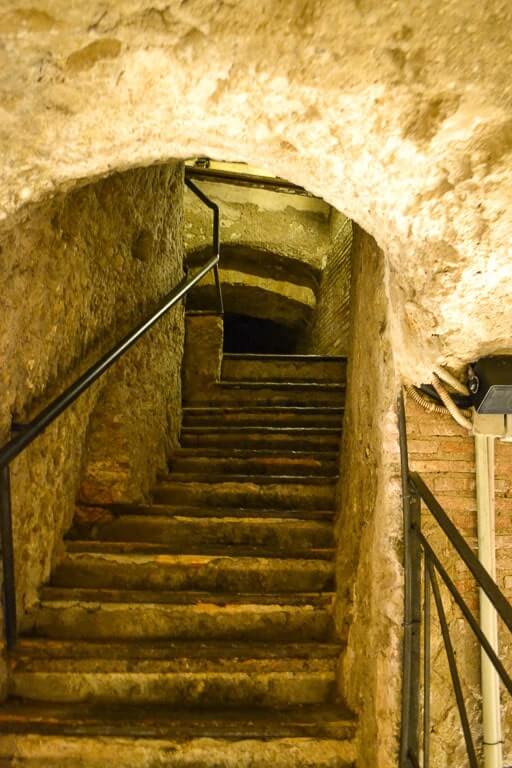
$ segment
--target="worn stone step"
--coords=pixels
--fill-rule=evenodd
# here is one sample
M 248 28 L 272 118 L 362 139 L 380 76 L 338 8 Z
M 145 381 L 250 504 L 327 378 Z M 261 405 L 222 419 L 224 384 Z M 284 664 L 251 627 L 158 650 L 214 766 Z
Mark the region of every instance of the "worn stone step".
M 239 405 L 254 404 L 260 406 L 268 405 L 293 406 L 321 406 L 328 407 L 332 406 L 343 407 L 345 400 L 345 384 L 340 384 L 303 382 L 299 383 L 288 383 L 277 381 L 256 382 L 252 381 L 222 381 L 204 397 L 196 397 L 192 400 L 186 400 L 183 406 L 230 405 Z
M 240 660 L 236 659 L 122 660 L 90 658 L 21 661 L 15 664 L 10 677 L 10 695 L 26 700 L 57 702 L 85 702 L 99 704 L 162 704 L 181 708 L 256 707 L 283 708 L 308 704 L 322 704 L 333 700 L 335 692 L 335 676 L 337 663 L 335 659 L 276 659 Z
M 75 510 L 75 526 L 77 520 L 82 520 L 86 523 L 95 519 L 102 520 L 105 515 L 116 516 L 140 515 L 187 518 L 212 518 L 212 509 L 206 506 L 173 505 L 152 503 L 150 504 L 119 504 L 105 505 L 100 507 L 91 505 L 78 505 Z M 327 522 L 332 522 L 334 514 L 333 510 L 298 509 L 247 508 L 239 507 L 224 507 L 216 506 L 213 512 L 216 520 L 224 517 L 241 519 L 246 518 L 270 518 L 282 520 L 315 520 Z
M 276 460 L 281 458 L 284 460 L 310 460 L 318 457 L 315 451 L 304 449 L 292 449 L 285 451 L 279 449 L 240 448 L 227 449 L 220 447 L 206 447 L 199 452 L 196 448 L 178 447 L 173 452 L 173 457 L 180 458 L 199 457 L 232 459 L 272 459 Z M 319 460 L 323 462 L 333 461 L 337 461 L 339 452 L 336 448 L 330 451 L 323 452 Z
M 306 476 L 270 474 L 233 474 L 227 477 L 221 473 L 219 474 L 212 471 L 204 472 L 170 472 L 169 474 L 160 476 L 159 482 L 167 483 L 171 482 L 204 483 L 242 483 L 249 482 L 252 484 L 264 485 L 299 484 L 306 486 L 321 486 L 330 485 L 336 482 L 338 476 L 328 475 L 318 475 Z
M 0 760 L 10 760 L 7 764 L 13 768 L 102 768 L 113 765 L 117 768 L 206 768 L 294 768 L 356 768 L 356 748 L 353 741 L 327 738 L 319 739 L 315 737 L 274 739 L 262 738 L 235 740 L 221 738 L 194 738 L 187 740 L 176 738 L 149 739 L 145 738 L 99 737 L 54 736 L 35 734 L 0 735 Z
M 208 447 L 225 448 L 238 448 L 247 449 L 254 448 L 290 451 L 295 449 L 322 452 L 332 452 L 338 449 L 340 441 L 340 430 L 330 428 L 283 428 L 261 427 L 257 428 L 249 427 L 227 427 L 223 428 L 211 427 L 188 427 L 181 430 L 180 443 L 183 447 L 195 447 L 199 449 Z
M 179 516 L 168 517 L 145 514 L 117 515 L 105 510 L 101 517 L 96 513 L 88 517 L 82 515 L 68 535 L 68 539 L 97 539 L 105 541 L 146 542 L 153 542 L 187 549 L 191 539 L 196 547 L 227 544 L 232 545 L 239 544 L 244 545 L 277 547 L 283 550 L 309 546 L 316 547 L 329 547 L 334 546 L 333 526 L 329 523 L 314 521 L 303 521 L 278 518 L 278 511 L 275 518 L 239 517 L 215 517 L 203 518 Z M 211 513 L 215 516 L 216 510 L 211 508 Z
M 178 640 L 195 639 L 293 642 L 298 636 L 304 641 L 325 641 L 331 639 L 333 632 L 331 609 L 323 606 L 286 604 L 286 598 L 281 598 L 280 604 L 236 603 L 217 605 L 213 602 L 192 603 L 188 605 L 177 605 L 154 602 L 138 603 L 61 600 L 46 600 L 23 617 L 23 633 L 58 639 L 102 640 L 111 639 L 174 639 Z
M 297 737 L 349 739 L 355 737 L 355 717 L 340 704 L 304 706 L 269 712 L 261 709 L 218 709 L 214 712 L 177 710 L 160 705 L 156 707 L 119 706 L 99 707 L 86 704 L 42 704 L 12 700 L 0 709 L 0 732 L 50 734 L 66 736 L 112 736 L 132 738 L 166 738 L 182 740 L 197 738 L 237 740 L 242 739 L 272 739 Z
M 183 409 L 183 426 L 230 426 L 279 426 L 302 427 L 330 427 L 340 429 L 342 424 L 343 412 L 342 407 L 283 407 L 253 406 L 239 407 L 220 406 L 216 407 L 187 407 Z
M 204 640 L 190 641 L 146 641 L 142 640 L 117 642 L 113 641 L 97 641 L 91 642 L 76 640 L 71 641 L 40 638 L 20 637 L 10 655 L 13 664 L 31 659 L 96 658 L 120 660 L 141 659 L 172 660 L 197 658 L 208 659 L 282 659 L 339 658 L 341 650 L 339 643 L 307 643 L 303 642 L 285 643 L 213 642 Z
M 287 593 L 329 590 L 334 586 L 334 566 L 331 561 L 319 559 L 287 559 L 256 557 L 230 557 L 224 553 L 213 555 L 159 555 L 157 559 L 152 554 L 140 553 L 114 553 L 104 552 L 94 553 L 84 551 L 74 553 L 69 551 L 52 575 L 51 583 L 56 586 L 63 586 L 166 590 L 209 590 L 213 592 L 236 592 Z
M 329 382 L 338 383 L 346 379 L 346 358 L 308 355 L 272 355 L 224 353 L 222 360 L 221 376 L 223 380 L 249 380 L 253 381 L 268 380 L 292 382 L 296 381 L 313 382 Z
M 203 472 L 221 475 L 252 475 L 322 476 L 335 476 L 339 470 L 335 452 L 326 456 L 322 454 L 293 453 L 254 451 L 211 452 L 207 449 L 180 449 L 175 452 L 169 464 L 172 473 L 198 473 Z
M 40 594 L 42 602 L 55 601 L 69 601 L 95 603 L 128 603 L 132 604 L 149 603 L 176 605 L 198 605 L 207 604 L 222 606 L 240 604 L 268 605 L 283 604 L 297 606 L 309 605 L 314 607 L 327 608 L 332 606 L 334 598 L 334 593 L 327 592 L 295 593 L 289 594 L 233 593 L 213 593 L 206 591 L 188 591 L 140 590 L 64 587 L 46 586 L 41 589 Z
M 194 556 L 198 558 L 215 556 L 235 559 L 242 558 L 316 559 L 322 559 L 331 560 L 334 556 L 334 548 L 305 548 L 294 550 L 290 549 L 284 550 L 278 547 L 271 547 L 240 545 L 231 545 L 213 546 L 198 545 L 193 541 L 188 542 L 186 549 L 184 545 L 165 545 L 158 543 L 90 540 L 68 540 L 67 545 L 68 552 L 84 552 L 109 554 L 144 555 L 162 560 L 165 556 L 184 555 Z
M 9 695 L 31 701 L 45 701 L 58 703 L 83 702 L 98 704 L 123 704 L 140 705 L 160 703 L 170 707 L 215 709 L 219 707 L 247 707 L 276 708 L 327 703 L 334 700 L 337 659 L 241 659 L 231 658 L 225 659 L 183 658 L 172 660 L 138 659 L 120 660 L 96 658 L 39 659 L 18 660 L 11 669 Z
M 175 481 L 159 482 L 152 495 L 157 503 L 208 505 L 213 509 L 216 505 L 227 506 L 242 506 L 246 508 L 258 507 L 292 509 L 290 508 L 334 509 L 335 495 L 335 483 L 331 481 L 316 485 L 299 482 L 277 483 L 256 483 L 249 478 L 244 482 L 237 482 L 226 479 L 212 482 L 179 482 Z

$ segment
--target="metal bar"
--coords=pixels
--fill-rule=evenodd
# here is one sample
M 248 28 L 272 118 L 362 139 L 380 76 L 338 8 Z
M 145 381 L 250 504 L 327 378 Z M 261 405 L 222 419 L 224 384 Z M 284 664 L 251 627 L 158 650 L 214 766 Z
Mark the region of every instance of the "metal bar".
M 512 633 L 512 606 L 477 558 L 467 543 L 422 479 L 417 473 L 410 473 L 411 481 L 426 504 L 439 525 L 453 546 L 491 602 L 508 628 Z
M 401 736 L 400 749 L 400 768 L 406 768 L 413 757 L 417 762 L 418 746 L 420 646 L 420 552 L 417 534 L 420 527 L 420 503 L 418 495 L 408 481 L 409 474 L 405 407 L 402 392 L 398 400 L 398 411 L 402 480 L 402 494 L 404 521 L 404 634 L 403 657 Z
M 290 194 L 295 194 L 312 198 L 321 199 L 299 186 L 282 178 L 260 176 L 251 174 L 246 174 L 216 169 L 207 169 L 185 166 L 185 178 L 217 183 L 221 183 L 245 187 L 263 189 L 263 190 Z
M 220 258 L 220 213 L 219 206 L 210 199 L 205 193 L 186 177 L 185 182 L 186 186 L 209 208 L 213 211 L 213 249 L 219 260 Z M 214 269 L 214 274 L 217 297 L 218 312 L 220 315 L 224 314 L 224 309 L 221 285 L 218 267 L 218 263 Z
M 214 266 L 214 275 L 216 287 L 217 300 L 218 310 L 218 314 L 223 315 L 224 313 L 224 306 L 223 301 L 221 284 L 220 279 L 218 266 Z
M 17 635 L 16 599 L 15 582 L 15 574 L 13 541 L 10 482 L 10 471 L 9 466 L 5 466 L 0 469 L 0 518 L 3 572 L 2 585 L 3 589 L 5 632 L 7 648 L 11 649 L 15 646 Z
M 442 635 L 447 657 L 454 691 L 464 736 L 468 758 L 471 768 L 478 768 L 478 762 L 472 737 L 460 679 L 458 672 L 455 656 L 440 592 L 435 573 L 434 568 L 427 555 L 429 574 L 437 612 L 439 617 Z
M 165 314 L 185 296 L 192 287 L 196 284 L 213 268 L 217 265 L 219 257 L 217 253 L 193 278 L 184 278 L 167 296 L 156 311 L 129 333 L 108 352 L 95 363 L 60 395 L 55 399 L 32 421 L 26 426 L 24 430 L 9 441 L 0 451 L 0 469 L 6 466 L 17 456 L 109 368 L 142 336 Z
M 420 533 L 420 540 L 426 554 L 452 595 L 456 603 L 460 609 L 469 625 L 486 654 L 501 678 L 503 683 L 512 696 L 512 680 L 498 656 L 477 622 L 449 575 L 423 534 Z
M 424 550 L 424 615 L 423 630 L 424 634 L 423 657 L 424 670 L 423 677 L 423 768 L 429 768 L 430 764 L 430 714 L 431 662 L 431 599 L 430 595 L 431 591 L 430 578 L 429 571 L 427 565 L 427 554 Z

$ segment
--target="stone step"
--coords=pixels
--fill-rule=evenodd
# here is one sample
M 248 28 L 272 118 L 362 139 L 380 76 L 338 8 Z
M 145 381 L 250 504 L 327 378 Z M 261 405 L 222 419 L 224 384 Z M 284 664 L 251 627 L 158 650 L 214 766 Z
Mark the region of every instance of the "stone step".
M 77 505 L 75 512 L 75 526 L 78 520 L 93 522 L 95 519 L 102 520 L 106 514 L 112 516 L 145 515 L 152 516 L 188 518 L 212 518 L 212 509 L 206 506 L 175 505 L 151 503 L 152 504 L 113 504 L 100 507 L 88 505 Z M 298 509 L 278 509 L 266 508 L 246 509 L 242 507 L 226 507 L 216 506 L 214 510 L 215 519 L 224 518 L 270 518 L 282 520 L 315 520 L 332 523 L 334 515 L 333 510 Z
M 180 442 L 183 447 L 193 447 L 200 449 L 207 447 L 224 448 L 237 448 L 248 449 L 252 448 L 280 450 L 287 452 L 294 449 L 302 451 L 306 450 L 320 452 L 326 451 L 331 452 L 336 451 L 339 447 L 341 432 L 336 428 L 306 428 L 238 427 L 184 427 L 181 432 Z
M 13 700 L 0 709 L 0 733 L 7 731 L 14 733 L 37 733 L 42 735 L 123 737 L 130 738 L 167 738 L 181 741 L 196 738 L 236 740 L 241 739 L 273 739 L 297 737 L 351 739 L 355 734 L 355 718 L 341 705 L 314 705 L 269 712 L 261 709 L 218 709 L 214 712 L 177 710 L 160 705 L 156 707 L 118 706 L 101 707 L 84 704 L 42 704 Z
M 334 633 L 330 607 L 307 604 L 297 606 L 286 602 L 287 597 L 281 597 L 280 602 L 268 605 L 256 602 L 216 604 L 212 601 L 194 602 L 182 605 L 154 602 L 139 603 L 65 600 L 44 600 L 23 618 L 22 629 L 24 634 L 69 640 L 121 640 L 156 639 L 195 640 L 207 638 L 211 640 L 239 640 L 260 642 L 293 642 L 298 637 L 308 642 L 329 641 Z
M 328 560 L 318 559 L 286 559 L 258 557 L 231 557 L 224 552 L 216 555 L 159 555 L 157 559 L 153 555 L 144 553 L 68 552 L 52 574 L 51 584 L 63 587 L 71 585 L 78 587 L 102 588 L 169 590 L 210 590 L 214 592 L 254 592 L 269 593 L 331 590 L 334 584 L 334 564 Z
M 183 426 L 213 426 L 217 425 L 252 426 L 279 426 L 302 427 L 329 426 L 340 430 L 344 411 L 341 407 L 322 408 L 306 407 L 284 407 L 252 406 L 240 407 L 219 406 L 215 407 L 187 407 L 183 409 Z
M 207 604 L 222 606 L 238 604 L 271 605 L 284 603 L 289 606 L 310 606 L 324 608 L 332 606 L 334 599 L 334 593 L 326 592 L 294 593 L 282 594 L 274 593 L 270 594 L 252 593 L 214 593 L 207 591 L 189 591 L 139 590 L 65 587 L 45 586 L 39 591 L 42 602 L 55 601 L 69 601 L 93 603 L 127 603 L 138 604 L 143 603 L 177 605 L 198 605 Z
M 275 475 L 300 476 L 333 476 L 337 474 L 338 464 L 335 451 L 330 454 L 314 454 L 303 452 L 238 451 L 224 452 L 213 449 L 177 449 L 170 462 L 170 468 L 173 474 L 186 472 L 195 473 L 203 472 L 221 475 Z
M 189 472 L 171 472 L 166 475 L 161 475 L 159 479 L 160 483 L 178 482 L 199 483 L 238 483 L 240 484 L 248 482 L 252 484 L 267 485 L 300 484 L 306 486 L 328 486 L 334 484 L 338 478 L 336 475 L 318 475 L 306 476 L 270 474 L 252 474 L 248 475 L 244 474 L 233 474 L 228 477 L 220 473 L 208 472 L 199 472 L 195 473 Z
M 222 738 L 202 738 L 182 739 L 174 737 L 157 739 L 116 737 L 107 738 L 99 737 L 53 736 L 36 734 L 0 735 L 0 760 L 9 760 L 7 764 L 13 768 L 103 768 L 112 765 L 118 768 L 196 768 L 284 768 L 356 768 L 356 748 L 353 741 L 328 738 L 301 737 L 268 739 L 269 737 L 237 740 Z
M 277 381 L 256 382 L 252 381 L 221 381 L 207 396 L 183 402 L 185 407 L 195 406 L 222 405 L 240 406 L 250 404 L 261 406 L 268 405 L 276 405 L 293 407 L 304 406 L 343 407 L 345 399 L 345 384 L 340 384 L 304 382 L 300 383 L 288 383 Z
M 301 547 L 334 547 L 333 526 L 329 523 L 314 521 L 304 521 L 278 518 L 278 511 L 275 518 L 242 517 L 207 517 L 203 518 L 179 516 L 169 517 L 146 514 L 117 515 L 105 510 L 101 518 L 96 512 L 88 518 L 82 515 L 68 535 L 68 539 L 97 539 L 105 541 L 150 542 L 188 549 L 191 539 L 196 547 L 208 546 L 233 545 L 269 546 L 279 548 L 284 551 L 288 548 L 295 550 Z M 216 515 L 216 510 L 210 507 L 210 514 Z
M 20 637 L 10 655 L 13 664 L 30 660 L 37 660 L 72 658 L 97 658 L 118 660 L 145 659 L 165 660 L 196 659 L 282 659 L 339 658 L 341 650 L 339 643 L 282 643 L 208 642 L 203 640 L 179 642 L 171 641 L 146 641 L 142 640 L 117 642 L 109 641 L 69 641 L 24 637 Z
M 333 356 L 297 355 L 277 355 L 224 353 L 222 360 L 221 379 L 226 380 L 269 381 L 267 380 L 290 382 L 324 382 L 339 383 L 346 380 L 346 358 Z
M 295 550 L 288 549 L 284 551 L 277 547 L 268 547 L 243 545 L 199 546 L 191 540 L 187 546 L 187 552 L 182 544 L 178 546 L 144 542 L 114 542 L 88 539 L 84 541 L 80 540 L 67 540 L 67 551 L 77 553 L 83 552 L 94 553 L 128 555 L 142 555 L 155 558 L 160 562 L 167 556 L 192 556 L 196 558 L 217 556 L 234 559 L 245 558 L 315 559 L 333 560 L 334 556 L 334 548 L 303 548 Z
M 324 704 L 334 700 L 337 659 L 333 658 L 293 659 L 181 658 L 168 660 L 148 659 L 117 659 L 89 658 L 33 659 L 15 661 L 12 666 L 9 685 L 10 695 L 29 701 L 45 701 L 57 703 L 120 704 L 142 705 L 161 704 L 170 707 L 212 709 L 223 707 L 285 708 L 289 706 Z
M 212 510 L 216 506 L 235 506 L 249 508 L 258 507 L 292 509 L 333 509 L 335 500 L 335 483 L 331 481 L 317 485 L 299 482 L 293 483 L 262 483 L 252 482 L 249 477 L 245 482 L 238 482 L 225 479 L 221 481 L 205 482 L 178 482 L 174 481 L 160 482 L 153 492 L 154 500 L 158 503 L 201 505 L 209 506 Z

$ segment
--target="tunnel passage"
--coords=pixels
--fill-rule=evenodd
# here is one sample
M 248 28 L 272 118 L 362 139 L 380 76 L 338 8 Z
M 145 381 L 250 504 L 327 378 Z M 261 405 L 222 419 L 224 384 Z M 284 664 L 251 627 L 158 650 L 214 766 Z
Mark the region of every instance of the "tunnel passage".
M 257 318 L 247 315 L 228 313 L 224 317 L 224 352 L 229 353 L 285 354 L 293 354 L 297 348 L 299 331 L 272 320 Z

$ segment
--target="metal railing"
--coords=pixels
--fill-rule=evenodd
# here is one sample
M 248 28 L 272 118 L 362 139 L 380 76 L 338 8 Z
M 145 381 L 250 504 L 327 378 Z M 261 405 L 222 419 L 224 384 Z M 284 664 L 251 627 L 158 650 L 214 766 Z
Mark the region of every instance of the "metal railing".
M 399 419 L 404 517 L 404 559 L 405 581 L 402 713 L 400 756 L 400 768 L 428 768 L 430 763 L 431 614 L 431 600 L 433 596 L 448 664 L 470 768 L 478 768 L 477 752 L 471 729 L 452 640 L 442 600 L 438 576 L 445 585 L 477 640 L 497 672 L 506 690 L 512 697 L 512 679 L 481 629 L 472 612 L 423 532 L 421 520 L 421 501 L 430 515 L 447 538 L 457 554 L 481 588 L 512 635 L 512 606 L 483 566 L 419 474 L 409 471 L 404 396 L 400 396 L 398 406 Z M 420 671 L 423 664 L 423 718 L 420 726 Z M 421 644 L 421 629 L 423 625 L 423 648 Z M 420 735 L 422 758 L 420 763 Z
M 0 450 L 0 529 L 2 549 L 3 577 L 3 601 L 6 645 L 10 650 L 14 647 L 17 637 L 17 623 L 15 569 L 15 558 L 13 538 L 10 471 L 10 464 L 18 456 L 62 413 L 118 360 L 161 318 L 185 296 L 209 271 L 214 270 L 219 314 L 223 312 L 222 294 L 218 268 L 220 256 L 220 238 L 219 209 L 203 192 L 187 181 L 187 185 L 209 207 L 214 210 L 213 256 L 193 277 L 186 277 L 162 300 L 157 309 L 134 328 L 112 348 L 92 365 L 47 406 L 28 424 L 16 426 L 16 434 Z

